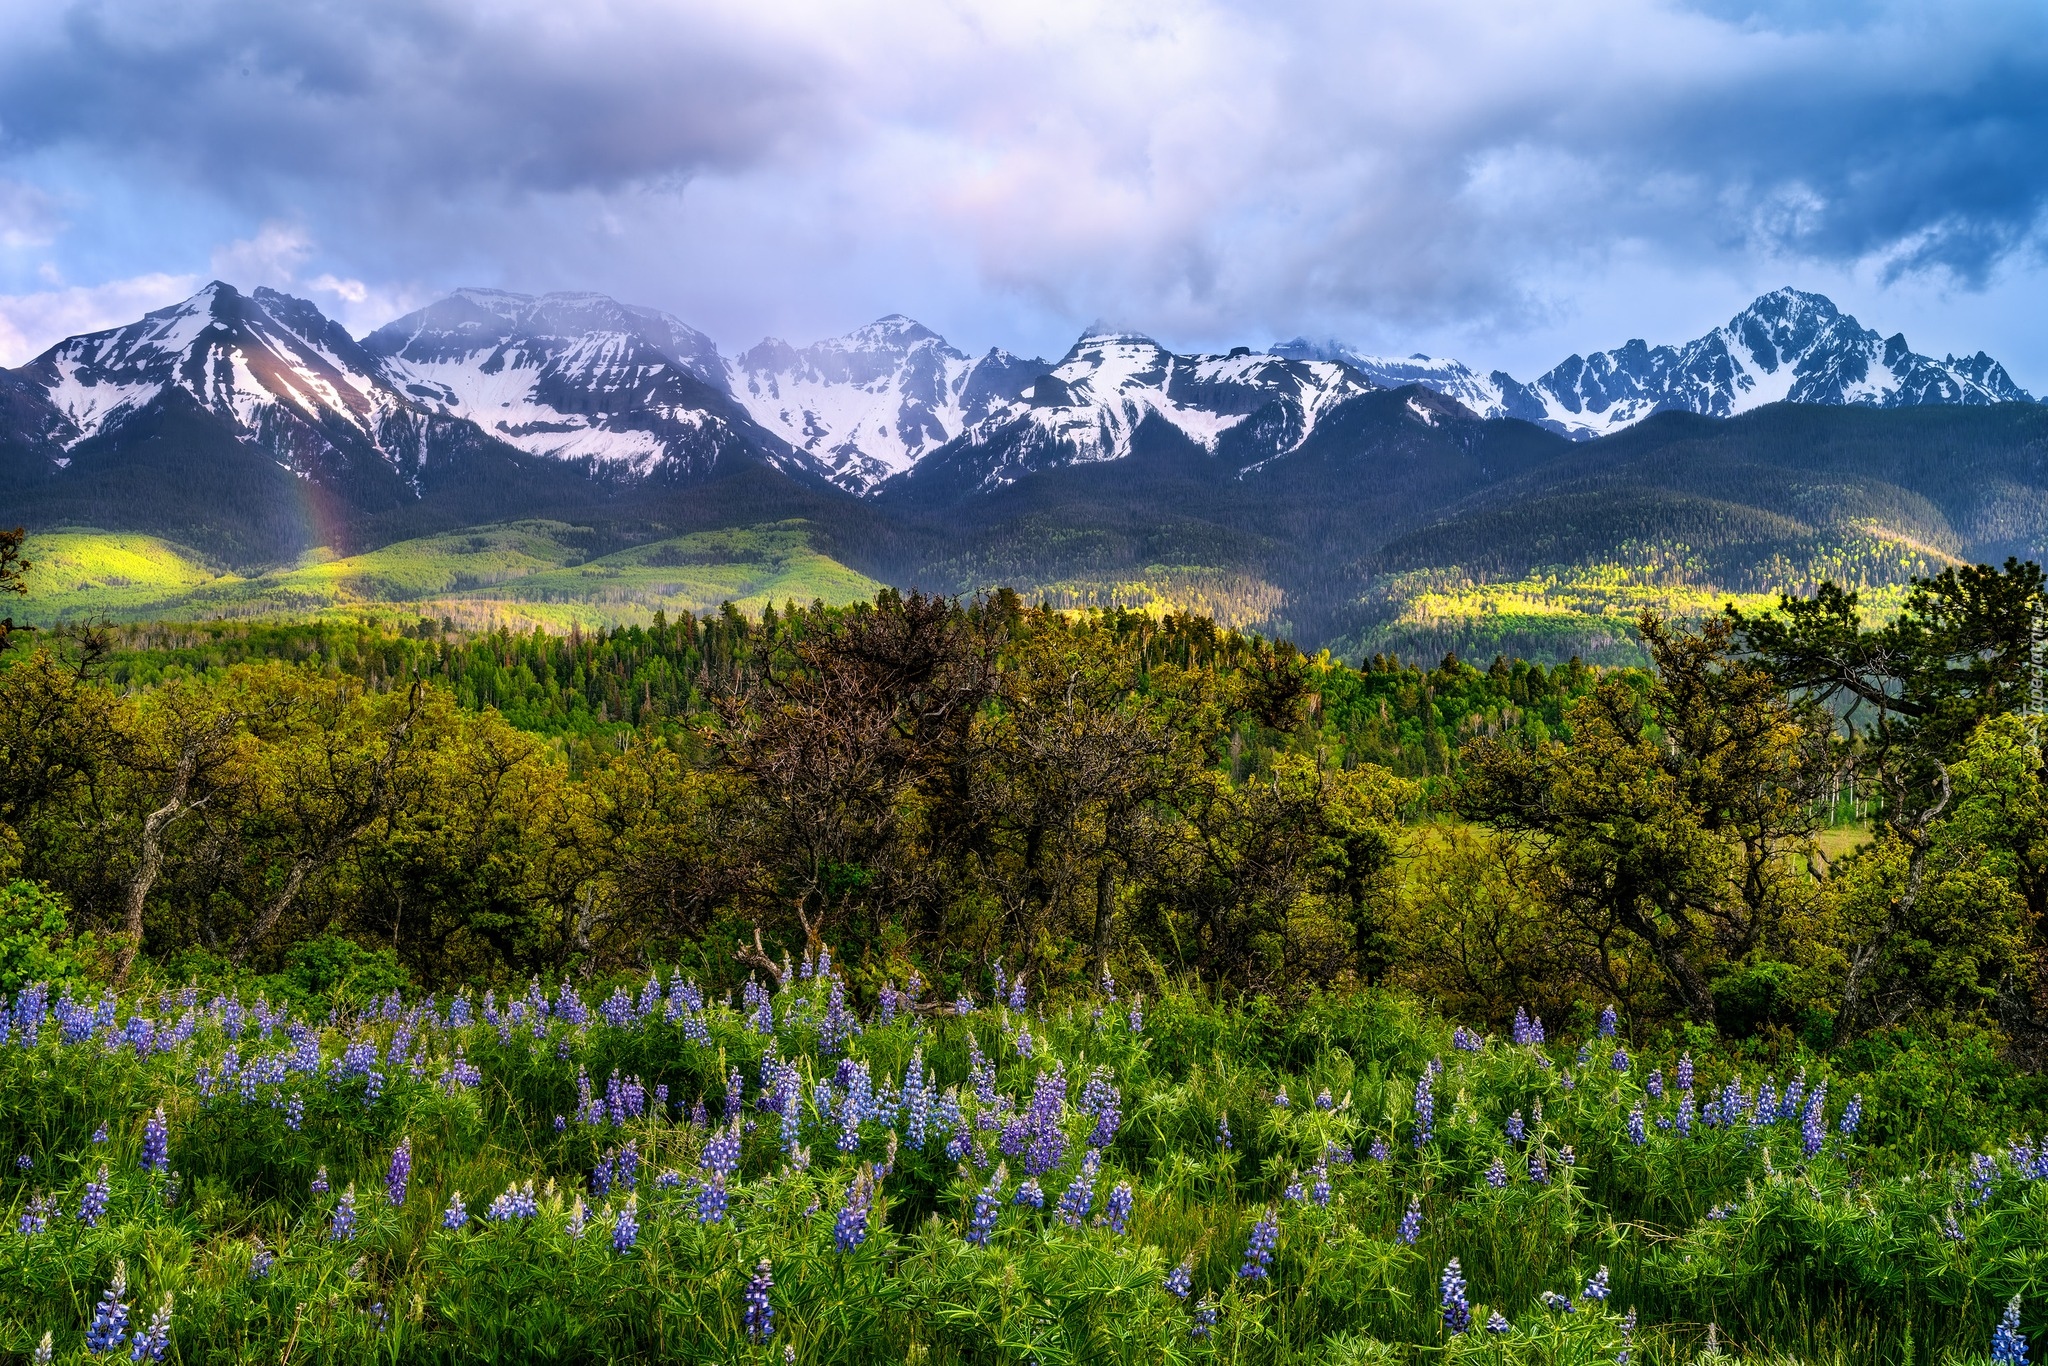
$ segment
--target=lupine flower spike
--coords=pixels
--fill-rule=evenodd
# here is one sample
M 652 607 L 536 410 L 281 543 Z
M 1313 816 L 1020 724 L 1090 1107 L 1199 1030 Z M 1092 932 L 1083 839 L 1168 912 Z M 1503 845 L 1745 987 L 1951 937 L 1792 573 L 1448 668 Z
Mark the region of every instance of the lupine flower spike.
M 2027 1342 L 2020 1329 L 2020 1297 L 2016 1294 L 2009 1302 L 1993 1333 L 1991 1359 L 2002 1366 L 2027 1366 L 2028 1360 Z
M 1467 1299 L 1466 1286 L 1458 1259 L 1453 1258 L 1445 1268 L 1440 1283 L 1440 1299 L 1446 1331 L 1453 1335 L 1463 1334 L 1471 1325 L 1471 1311 Z
M 125 1264 L 117 1262 L 114 1278 L 96 1306 L 94 1316 L 87 1328 L 85 1340 L 88 1351 L 94 1354 L 107 1354 L 118 1350 L 127 1339 L 128 1309 L 124 1299 L 127 1287 Z
M 774 1334 L 774 1312 L 769 1296 L 774 1284 L 770 1260 L 762 1257 L 757 1264 L 754 1276 L 749 1281 L 744 1294 L 743 1324 L 749 1340 L 758 1343 L 768 1341 Z
M 1268 1276 L 1278 1236 L 1278 1220 L 1272 1208 L 1268 1206 L 1263 1216 L 1254 1226 L 1248 1242 L 1245 1258 L 1238 1272 L 1240 1279 L 1266 1280 Z
M 163 1107 L 159 1104 L 146 1124 L 140 1159 L 141 1166 L 146 1170 L 157 1172 L 168 1172 L 168 1131 Z

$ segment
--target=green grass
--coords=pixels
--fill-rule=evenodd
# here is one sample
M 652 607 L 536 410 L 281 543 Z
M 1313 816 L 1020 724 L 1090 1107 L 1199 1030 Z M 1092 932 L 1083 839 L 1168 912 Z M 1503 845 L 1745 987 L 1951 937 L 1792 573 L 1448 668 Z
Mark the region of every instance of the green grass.
M 343 559 L 312 557 L 300 565 L 245 578 L 210 568 L 196 553 L 155 537 L 81 529 L 38 534 L 29 538 L 30 591 L 20 615 L 40 625 L 105 617 L 115 620 L 305 617 L 399 608 L 468 625 L 546 626 L 646 624 L 658 612 L 707 612 L 730 600 L 746 611 L 791 599 L 841 604 L 870 598 L 880 585 L 813 548 L 808 526 L 795 521 L 667 538 L 590 559 L 591 531 L 565 523 L 531 519 L 409 540 Z
M 23 618 L 42 623 L 84 616 L 146 614 L 157 605 L 211 589 L 216 590 L 243 583 L 238 577 L 210 567 L 194 552 L 159 538 L 135 533 L 111 533 L 87 528 L 30 535 L 23 551 L 32 565 L 26 579 L 28 596 Z

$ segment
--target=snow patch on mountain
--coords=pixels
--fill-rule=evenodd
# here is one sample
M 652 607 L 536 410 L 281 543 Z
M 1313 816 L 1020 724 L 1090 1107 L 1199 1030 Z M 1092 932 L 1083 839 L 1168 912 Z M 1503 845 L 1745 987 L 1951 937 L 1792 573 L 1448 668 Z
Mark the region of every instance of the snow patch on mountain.
M 760 425 L 817 459 L 841 487 L 864 494 L 952 439 L 1000 403 L 1013 400 L 1042 365 L 997 349 L 971 358 L 931 330 L 902 315 L 890 315 L 845 335 L 801 348 L 769 338 L 725 363 L 726 383 L 732 395 Z
M 305 473 L 323 446 L 360 444 L 397 464 L 396 453 L 387 449 L 387 421 L 411 406 L 382 379 L 375 365 L 346 334 L 308 302 L 262 288 L 247 296 L 216 281 L 190 298 L 120 328 L 69 338 L 35 359 L 22 371 L 62 417 L 52 437 L 64 449 L 113 429 L 174 386 L 271 448 L 283 464 Z
M 1331 361 L 1289 359 L 1240 349 L 1227 355 L 1176 355 L 1149 337 L 1126 333 L 1091 333 L 1080 338 L 1060 362 L 1016 397 L 971 425 L 948 451 L 947 464 L 964 466 L 976 486 L 993 490 L 1043 468 L 1118 460 L 1129 456 L 1147 423 L 1162 423 L 1201 450 L 1215 455 L 1230 435 L 1241 428 L 1255 432 L 1258 461 L 1274 459 L 1298 449 L 1334 408 L 1376 388 L 1347 366 Z
M 470 419 L 495 436 L 535 455 L 588 463 L 598 471 L 634 478 L 709 472 L 730 455 L 751 451 L 777 463 L 809 466 L 802 460 L 783 462 L 772 441 L 759 442 L 725 392 L 724 366 L 711 339 L 666 313 L 584 293 L 529 296 L 488 289 L 464 289 L 373 332 L 363 341 L 392 382 L 417 401 L 453 416 Z

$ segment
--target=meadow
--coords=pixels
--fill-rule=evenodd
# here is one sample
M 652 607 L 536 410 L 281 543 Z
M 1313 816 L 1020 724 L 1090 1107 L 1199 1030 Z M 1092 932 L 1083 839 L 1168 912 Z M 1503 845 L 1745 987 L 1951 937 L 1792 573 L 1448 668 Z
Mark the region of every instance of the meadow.
M 49 624 L 98 619 L 120 621 L 422 616 L 480 629 L 650 624 L 656 613 L 710 612 L 729 600 L 744 611 L 792 600 L 841 604 L 870 598 L 879 585 L 816 550 L 804 523 L 790 522 L 664 538 L 605 553 L 588 527 L 535 519 L 411 539 L 345 558 L 314 551 L 299 564 L 245 576 L 210 565 L 194 552 L 153 536 L 82 529 L 42 532 L 27 538 L 29 620 Z
M 1633 1042 L 1610 1011 L 1551 1032 L 1521 1011 L 1500 1033 L 1450 1024 L 1394 993 L 1333 990 L 1286 1010 L 1167 986 L 1151 998 L 1115 986 L 1046 1001 L 995 963 L 976 989 L 937 993 L 912 974 L 841 973 L 826 954 L 714 998 L 681 974 L 408 998 L 380 957 L 331 941 L 306 947 L 283 975 L 203 986 L 146 983 L 120 997 L 24 984 L 8 1007 L 0 1056 L 1 1348 L 14 1358 L 221 1361 L 684 1360 L 738 1362 L 1596 1362 L 1981 1360 L 2011 1304 L 2036 1328 L 2048 1197 L 2040 1092 L 1976 1049 L 1895 1038 L 1829 1059 L 1665 1033 Z

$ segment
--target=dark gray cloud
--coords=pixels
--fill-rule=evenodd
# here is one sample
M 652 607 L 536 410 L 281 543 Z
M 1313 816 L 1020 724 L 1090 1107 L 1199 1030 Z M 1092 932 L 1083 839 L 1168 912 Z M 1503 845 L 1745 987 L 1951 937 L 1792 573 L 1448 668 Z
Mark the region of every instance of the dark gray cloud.
M 1980 0 L 1934 4 L 1435 0 L 1274 4 L 1204 0 L 1151 8 L 998 0 L 545 4 L 424 1 L 0 3 L 0 175 L 33 228 L 0 225 L 0 296 L 27 297 L 41 276 L 180 274 L 258 258 L 308 284 L 324 279 L 351 322 L 454 282 L 598 288 L 674 308 L 731 342 L 774 330 L 807 337 L 901 307 L 973 342 L 1052 346 L 1087 319 L 1111 315 L 1193 343 L 1313 331 L 1514 355 L 1576 325 L 1668 336 L 1735 311 L 1741 289 L 1792 282 L 1832 288 L 1927 319 L 1942 300 L 2005 291 L 2038 302 L 2048 164 L 2048 9 Z M 158 204 L 160 251 L 111 212 Z

